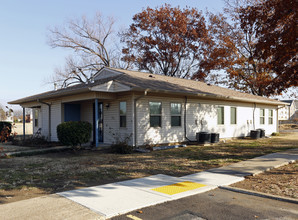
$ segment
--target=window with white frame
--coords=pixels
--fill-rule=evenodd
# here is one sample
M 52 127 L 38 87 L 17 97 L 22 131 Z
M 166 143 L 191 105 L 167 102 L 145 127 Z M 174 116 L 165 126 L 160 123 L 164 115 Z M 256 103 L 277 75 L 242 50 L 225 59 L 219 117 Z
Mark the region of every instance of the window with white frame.
M 268 122 L 269 124 L 273 124 L 273 110 L 271 109 L 270 108 L 268 118 Z
M 125 128 L 126 126 L 126 112 L 127 114 L 126 107 L 126 103 L 124 100 L 122 103 L 121 101 L 119 106 L 120 112 L 119 111 L 120 115 L 120 127 Z
M 260 124 L 265 124 L 265 109 L 260 109 Z
M 233 124 L 237 124 L 237 108 L 235 107 L 231 107 L 230 110 L 230 123 Z
M 150 127 L 161 127 L 161 123 L 162 109 L 162 103 L 160 102 L 149 102 L 150 118 Z
M 217 109 L 217 121 L 218 125 L 223 125 L 224 123 L 224 106 L 218 106 Z
M 181 103 L 171 103 L 171 126 L 181 126 L 181 114 L 182 110 L 181 107 Z

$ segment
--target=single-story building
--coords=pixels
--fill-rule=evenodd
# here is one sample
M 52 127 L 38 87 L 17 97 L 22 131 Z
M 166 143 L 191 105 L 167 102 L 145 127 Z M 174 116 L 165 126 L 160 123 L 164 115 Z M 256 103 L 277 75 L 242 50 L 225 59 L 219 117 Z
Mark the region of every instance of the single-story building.
M 249 135 L 251 129 L 264 128 L 267 135 L 278 131 L 278 108 L 285 105 L 280 101 L 244 93 L 192 80 L 176 78 L 153 74 L 105 67 L 94 76 L 94 81 L 88 84 L 79 84 L 67 88 L 55 90 L 35 95 L 10 102 L 10 104 L 18 104 L 25 108 L 33 108 L 34 133 L 40 128 L 42 135 L 52 141 L 58 141 L 56 130 L 57 125 L 66 121 L 89 121 L 93 126 L 92 137 L 90 141 L 97 146 L 113 144 L 117 141 L 127 140 L 129 144 L 134 146 L 192 141 L 196 140 L 196 133 L 202 131 L 219 133 L 221 138 L 237 137 Z
M 279 101 L 287 103 L 289 104 L 285 106 L 280 109 L 279 110 L 278 115 L 278 119 L 281 120 L 295 120 L 297 118 L 298 120 L 298 106 L 296 106 L 298 103 L 296 101 L 298 100 L 281 100 Z

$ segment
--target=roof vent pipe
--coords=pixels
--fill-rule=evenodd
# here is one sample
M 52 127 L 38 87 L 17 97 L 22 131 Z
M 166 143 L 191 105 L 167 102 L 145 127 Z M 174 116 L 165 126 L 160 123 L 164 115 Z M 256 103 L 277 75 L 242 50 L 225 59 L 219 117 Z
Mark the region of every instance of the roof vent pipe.
M 54 86 L 54 90 L 57 91 L 57 83 L 55 81 Z

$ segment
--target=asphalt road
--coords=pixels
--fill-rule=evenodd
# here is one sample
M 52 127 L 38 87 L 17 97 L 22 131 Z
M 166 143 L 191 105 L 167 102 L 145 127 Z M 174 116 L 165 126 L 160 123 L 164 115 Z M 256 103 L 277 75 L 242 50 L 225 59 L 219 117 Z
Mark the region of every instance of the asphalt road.
M 298 220 L 298 205 L 296 204 L 269 199 L 233 192 L 222 189 L 216 189 L 211 191 L 177 200 L 168 202 L 158 205 L 153 206 L 119 216 L 112 218 L 114 220 L 122 220 L 133 219 L 137 220 L 141 219 L 146 220 L 164 220 L 168 219 L 175 220 L 202 220 L 206 219 L 211 220 L 223 220 L 230 219 L 228 220 L 265 219 L 277 219 L 281 220 L 292 219 Z

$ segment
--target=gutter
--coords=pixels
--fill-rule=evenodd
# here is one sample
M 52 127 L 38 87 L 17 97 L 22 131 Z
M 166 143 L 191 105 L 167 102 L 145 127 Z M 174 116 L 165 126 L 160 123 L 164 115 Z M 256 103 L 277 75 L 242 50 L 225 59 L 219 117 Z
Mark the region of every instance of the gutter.
M 44 102 L 38 99 L 36 101 L 39 103 L 47 105 L 49 109 L 49 113 L 48 120 L 49 120 L 48 127 L 48 138 L 50 142 L 51 140 L 51 104 Z
M 50 91 L 31 96 L 8 102 L 8 104 L 22 104 L 24 103 L 36 101 L 39 102 L 38 100 L 43 99 L 50 99 L 60 97 L 65 95 L 66 96 L 79 94 L 83 92 L 86 92 L 91 91 L 86 87 L 82 88 L 74 89 L 71 90 L 71 89 L 65 91 L 62 89 Z
M 153 89 L 146 89 L 146 91 L 151 92 L 169 94 L 173 94 L 183 96 L 190 96 L 203 98 L 209 100 L 210 98 L 214 100 L 219 100 L 232 101 L 248 103 L 268 104 L 269 105 L 283 105 L 283 103 L 279 101 L 277 101 L 267 98 L 265 98 L 273 101 L 264 100 L 252 99 L 244 97 L 239 97 L 223 96 L 215 94 L 210 93 L 208 94 L 204 94 L 188 92 L 178 92 L 161 90 Z M 133 88 L 132 91 L 144 91 L 144 89 L 140 88 Z M 247 94 L 250 95 L 252 94 Z

